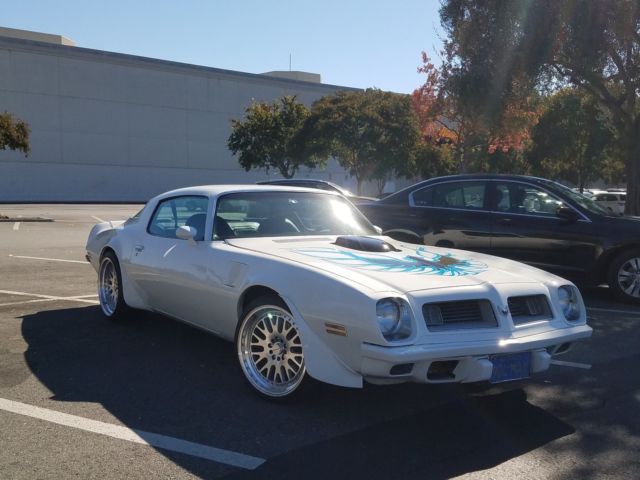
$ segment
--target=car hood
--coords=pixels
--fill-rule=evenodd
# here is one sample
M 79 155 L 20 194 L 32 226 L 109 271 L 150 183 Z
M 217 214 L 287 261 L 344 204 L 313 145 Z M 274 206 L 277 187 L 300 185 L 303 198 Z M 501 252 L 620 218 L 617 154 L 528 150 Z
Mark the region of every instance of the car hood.
M 393 290 L 404 293 L 415 291 L 486 284 L 540 283 L 543 279 L 549 280 L 553 275 L 523 264 L 504 259 L 467 251 L 402 243 L 387 237 L 374 237 L 386 241 L 399 251 L 381 252 L 363 251 L 336 245 L 336 236 L 321 237 L 299 237 L 226 239 L 227 243 L 236 247 L 284 259 L 342 277 L 377 291 Z

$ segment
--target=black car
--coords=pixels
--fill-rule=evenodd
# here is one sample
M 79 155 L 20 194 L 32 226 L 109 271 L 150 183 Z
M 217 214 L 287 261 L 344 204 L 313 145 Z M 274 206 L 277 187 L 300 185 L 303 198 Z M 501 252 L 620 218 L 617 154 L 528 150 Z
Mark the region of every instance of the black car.
M 346 197 L 353 203 L 357 204 L 364 202 L 376 201 L 376 198 L 359 196 L 355 195 L 348 190 L 341 187 L 333 183 L 324 180 L 310 179 L 278 179 L 274 180 L 270 180 L 258 182 L 256 184 L 265 185 L 276 185 L 293 186 L 319 189 L 337 192 Z
M 358 205 L 359 209 L 387 235 L 402 241 L 477 251 L 517 260 L 585 283 L 607 283 L 618 297 L 640 303 L 640 217 L 624 217 L 614 216 L 585 196 L 550 180 L 525 176 L 499 175 L 459 175 L 431 179 L 414 185 L 373 203 Z

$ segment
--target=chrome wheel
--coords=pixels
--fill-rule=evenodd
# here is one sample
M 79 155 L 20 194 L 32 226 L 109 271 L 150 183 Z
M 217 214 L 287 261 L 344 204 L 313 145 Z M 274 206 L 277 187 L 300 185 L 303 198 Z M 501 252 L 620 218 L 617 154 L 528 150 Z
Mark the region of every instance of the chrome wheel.
M 113 260 L 109 256 L 105 256 L 102 261 L 100 267 L 98 288 L 100 305 L 103 312 L 106 316 L 113 316 L 118 306 L 119 294 L 119 286 L 117 270 Z
M 252 310 L 244 317 L 237 341 L 239 359 L 244 373 L 251 385 L 261 393 L 270 397 L 285 397 L 297 389 L 303 380 L 306 372 L 301 339 L 292 317 L 288 312 L 281 307 L 273 305 L 263 305 Z
M 624 262 L 619 268 L 617 276 L 619 285 L 622 291 L 627 295 L 634 298 L 640 298 L 640 257 L 633 257 Z

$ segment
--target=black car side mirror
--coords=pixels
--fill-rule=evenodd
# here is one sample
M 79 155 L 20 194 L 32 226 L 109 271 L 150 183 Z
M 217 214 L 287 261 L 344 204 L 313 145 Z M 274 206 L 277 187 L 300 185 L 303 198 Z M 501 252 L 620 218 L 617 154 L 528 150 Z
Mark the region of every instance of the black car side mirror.
M 565 220 L 568 222 L 573 222 L 577 221 L 579 217 L 577 212 L 573 209 L 565 206 L 559 206 L 556 211 L 556 215 L 560 218 Z

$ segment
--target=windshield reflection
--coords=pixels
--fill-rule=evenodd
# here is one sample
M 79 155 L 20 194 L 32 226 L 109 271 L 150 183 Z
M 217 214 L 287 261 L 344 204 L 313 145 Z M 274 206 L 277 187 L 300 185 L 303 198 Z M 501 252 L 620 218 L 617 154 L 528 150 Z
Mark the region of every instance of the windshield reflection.
M 321 193 L 295 192 L 242 192 L 223 195 L 218 201 L 214 225 L 214 241 L 231 238 L 296 236 L 329 235 L 377 235 L 375 229 L 365 217 L 346 200 L 336 195 Z

